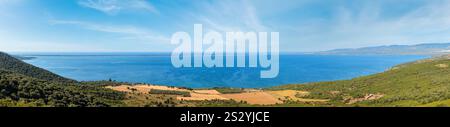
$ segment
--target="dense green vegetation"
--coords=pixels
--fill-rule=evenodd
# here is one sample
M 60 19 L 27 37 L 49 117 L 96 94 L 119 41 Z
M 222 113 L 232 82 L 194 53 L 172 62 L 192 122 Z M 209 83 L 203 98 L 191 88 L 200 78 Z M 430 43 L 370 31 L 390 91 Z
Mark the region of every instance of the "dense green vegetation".
M 250 107 L 255 106 L 257 105 L 252 105 L 245 103 L 247 102 L 240 101 L 240 102 L 233 100 L 208 100 L 206 101 L 197 101 L 196 104 L 195 102 L 196 106 L 201 107 Z
M 62 77 L 44 69 L 39 68 L 24 62 L 3 52 L 0 52 L 0 69 L 18 73 L 27 76 L 47 81 L 67 82 L 76 82 L 73 80 Z
M 244 89 L 242 88 L 237 88 L 221 87 L 214 87 L 213 89 L 223 94 L 227 94 L 240 93 L 244 92 Z
M 189 97 L 191 96 L 189 92 L 179 91 L 165 90 L 161 90 L 153 89 L 149 91 L 149 94 L 158 94 L 173 95 L 180 95 L 184 97 Z
M 117 105 L 120 105 L 120 100 L 122 100 L 124 96 L 123 93 L 117 92 L 112 90 L 106 89 L 100 87 L 76 84 L 63 83 L 51 82 L 33 78 L 12 72 L 8 71 L 0 70 L 0 106 L 44 106 L 67 107 L 86 107 L 90 106 L 95 107 L 105 107 Z
M 331 99 L 330 103 L 335 106 L 346 104 L 357 106 L 421 106 L 434 103 L 440 106 L 450 106 L 450 103 L 446 103 L 450 98 L 450 68 L 448 67 L 450 64 L 450 59 L 446 58 L 440 58 L 438 59 L 429 59 L 401 65 L 395 67 L 385 72 L 368 76 L 348 80 L 328 82 L 323 82 L 304 84 L 298 84 L 279 86 L 271 88 L 269 89 L 273 90 L 290 89 L 307 91 L 311 92 L 309 96 L 303 98 L 326 99 Z M 372 95 L 383 96 L 376 99 L 366 99 Z M 354 100 L 361 99 L 358 101 Z M 356 103 L 351 103 L 352 101 Z
M 67 79 L 40 68 L 34 67 L 4 53 L 0 53 L 0 107 L 6 106 L 11 107 L 21 106 L 28 107 L 36 106 L 43 107 L 49 106 L 50 107 L 99 107 L 118 106 L 122 105 L 122 101 L 125 97 L 125 93 L 115 91 L 87 83 L 79 83 L 73 80 Z
M 129 84 L 131 83 L 119 82 L 118 82 L 110 80 L 104 80 L 100 81 L 84 81 L 79 83 L 83 85 L 94 86 L 104 87 L 107 86 L 117 86 L 125 84 Z

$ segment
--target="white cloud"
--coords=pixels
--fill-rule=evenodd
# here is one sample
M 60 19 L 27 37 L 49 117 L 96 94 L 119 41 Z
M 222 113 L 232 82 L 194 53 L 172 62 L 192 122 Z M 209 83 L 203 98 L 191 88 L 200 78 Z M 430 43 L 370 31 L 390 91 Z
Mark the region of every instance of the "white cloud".
M 290 26 L 295 28 L 295 34 L 287 33 L 292 35 L 288 37 L 291 42 L 290 44 L 284 45 L 284 49 L 292 51 L 299 50 L 299 48 L 304 47 L 303 51 L 309 51 L 328 50 L 338 48 L 353 48 L 371 46 L 405 44 L 433 43 L 440 42 L 450 42 L 450 36 L 450 11 L 447 10 L 450 8 L 450 1 L 434 1 L 419 5 L 414 9 L 408 10 L 403 13 L 395 12 L 386 12 L 386 6 L 392 6 L 392 4 L 386 4 L 382 2 L 370 1 L 372 2 L 365 2 L 357 9 L 343 5 L 339 5 L 335 6 L 332 18 L 324 20 L 322 19 L 313 20 L 307 23 L 299 24 L 290 24 Z M 396 15 L 388 18 L 386 13 L 395 13 Z M 308 49 L 307 47 L 318 47 Z
M 406 43 L 423 43 L 427 41 L 437 41 L 439 40 L 444 41 L 450 39 L 449 37 L 443 36 L 443 33 L 450 34 L 450 14 L 447 9 L 450 8 L 450 2 L 435 2 L 423 6 L 415 10 L 390 20 L 386 19 L 379 15 L 381 6 L 368 5 L 364 10 L 349 17 L 341 17 L 343 20 L 336 25 L 333 30 L 334 30 L 335 34 L 351 39 L 359 40 L 360 43 L 373 44 Z M 355 41 L 351 42 L 351 40 L 347 43 L 355 43 Z M 345 11 L 341 13 L 350 13 Z
M 60 20 L 50 20 L 50 23 L 56 25 L 75 25 L 81 27 L 85 29 L 102 32 L 111 33 L 121 34 L 126 35 L 121 39 L 134 39 L 152 42 L 169 42 L 170 38 L 167 37 L 163 35 L 161 35 L 146 29 L 139 28 L 132 26 L 127 26 L 107 25 L 99 24 L 87 22 L 78 21 Z
M 159 11 L 150 3 L 144 0 L 78 0 L 78 4 L 85 7 L 94 9 L 105 13 L 110 15 L 114 15 L 122 11 L 133 10 L 142 10 L 154 13 L 159 14 Z
M 251 2 L 247 1 L 222 0 L 221 1 L 207 2 L 201 3 L 197 6 L 197 11 L 200 11 L 201 13 L 192 12 L 187 14 L 188 19 L 193 17 L 196 23 L 201 23 L 205 25 L 206 29 L 210 28 L 211 30 L 224 32 L 231 31 L 267 31 L 269 28 L 262 23 L 256 9 Z
M 272 16 L 285 13 L 291 11 L 295 11 L 295 9 L 302 8 L 306 5 L 314 2 L 318 2 L 318 0 L 275 0 L 277 1 L 271 0 L 249 0 L 249 2 L 251 2 L 255 9 L 258 10 L 258 15 L 268 16 Z
M 18 40 L 15 39 L 11 40 L 7 41 L 9 42 L 4 42 L 0 43 L 0 51 L 11 52 L 40 52 L 44 51 L 49 52 L 64 52 L 95 51 L 109 51 L 106 49 L 101 49 L 101 46 L 86 46 L 81 44 L 71 43 L 52 42 L 42 41 L 34 41 L 36 40 L 31 41 L 23 40 Z

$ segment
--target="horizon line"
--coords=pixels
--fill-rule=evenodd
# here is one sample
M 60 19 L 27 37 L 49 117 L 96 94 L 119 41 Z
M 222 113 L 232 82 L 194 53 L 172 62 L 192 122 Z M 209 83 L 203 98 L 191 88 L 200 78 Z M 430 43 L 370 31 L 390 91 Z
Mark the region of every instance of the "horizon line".
M 115 50 L 109 51 L 4 51 L 0 50 L 0 52 L 13 53 L 169 53 L 173 51 L 113 51 Z M 327 50 L 313 51 L 278 51 L 281 53 L 314 53 L 328 51 L 343 49 L 357 49 L 374 47 L 393 46 L 415 46 L 427 44 L 450 44 L 450 42 L 431 42 L 429 43 L 425 43 L 409 44 L 411 45 L 405 44 L 398 44 L 384 45 L 366 46 L 359 47 L 353 48 L 336 48 Z

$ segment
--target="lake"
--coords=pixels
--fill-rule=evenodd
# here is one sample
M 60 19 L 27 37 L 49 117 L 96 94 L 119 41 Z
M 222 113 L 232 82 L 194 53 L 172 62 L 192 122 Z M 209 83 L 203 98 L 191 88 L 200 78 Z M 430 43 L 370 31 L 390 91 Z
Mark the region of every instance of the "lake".
M 112 79 L 118 81 L 137 83 L 145 83 L 161 85 L 180 86 L 195 88 L 210 87 L 228 87 L 257 88 L 288 84 L 327 81 L 349 79 L 361 76 L 368 75 L 385 71 L 391 67 L 402 63 L 414 61 L 420 59 L 427 58 L 427 56 L 349 56 L 327 55 L 287 54 L 280 55 L 280 69 L 278 77 L 270 79 L 261 79 L 260 74 L 261 68 L 174 68 L 171 63 L 170 54 L 166 53 L 21 53 L 16 55 L 34 57 L 36 58 L 24 61 L 28 63 L 51 71 L 65 77 L 81 81 L 105 80 Z

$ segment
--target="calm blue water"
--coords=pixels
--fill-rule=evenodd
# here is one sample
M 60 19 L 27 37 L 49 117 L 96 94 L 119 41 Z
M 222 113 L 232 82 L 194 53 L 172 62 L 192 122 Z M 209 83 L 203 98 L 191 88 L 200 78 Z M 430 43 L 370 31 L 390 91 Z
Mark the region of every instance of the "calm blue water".
M 202 87 L 237 87 L 254 88 L 267 87 L 286 84 L 349 79 L 360 76 L 372 74 L 384 71 L 395 65 L 420 59 L 427 57 L 425 56 L 343 56 L 321 55 L 280 55 L 280 71 L 277 78 L 269 79 L 259 79 L 260 69 L 252 68 L 174 68 L 171 63 L 169 54 L 159 53 L 73 53 L 70 54 L 66 53 L 35 53 L 33 54 L 20 54 L 26 56 L 33 56 L 38 58 L 25 61 L 31 64 L 46 69 L 63 76 L 81 81 L 106 80 L 110 78 L 114 80 L 121 81 L 139 83 L 146 83 L 163 85 L 182 86 L 195 88 Z

